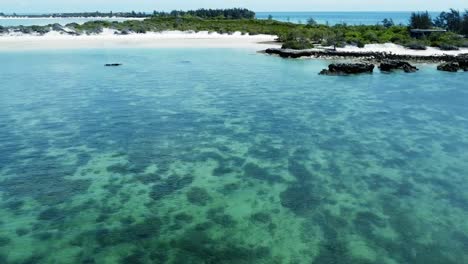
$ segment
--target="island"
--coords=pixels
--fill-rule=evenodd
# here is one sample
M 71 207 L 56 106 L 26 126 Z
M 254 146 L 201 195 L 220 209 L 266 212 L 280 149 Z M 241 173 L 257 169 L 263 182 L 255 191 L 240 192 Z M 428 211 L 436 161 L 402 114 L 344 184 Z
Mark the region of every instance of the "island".
M 71 17 L 78 16 L 105 17 L 120 16 L 140 18 L 144 19 L 118 22 L 105 20 L 89 21 L 82 24 L 70 23 L 65 25 L 51 24 L 44 26 L 20 26 L 0 27 L 0 46 L 11 48 L 17 46 L 25 48 L 21 43 L 21 37 L 53 36 L 53 42 L 65 41 L 63 37 L 80 37 L 79 41 L 85 41 L 83 37 L 88 36 L 89 43 L 96 42 L 96 36 L 108 36 L 99 40 L 105 43 L 118 42 L 123 39 L 117 36 L 132 36 L 123 41 L 136 45 L 144 43 L 148 45 L 178 34 L 179 41 L 209 39 L 227 45 L 241 46 L 243 42 L 261 49 L 266 53 L 288 58 L 310 57 L 319 58 L 357 58 L 369 60 L 405 60 L 430 62 L 451 63 L 451 67 L 440 67 L 440 69 L 450 68 L 451 72 L 459 64 L 459 70 L 466 70 L 465 62 L 468 52 L 468 10 L 463 13 L 452 9 L 447 12 L 442 12 L 437 18 L 431 18 L 428 12 L 413 12 L 408 25 L 395 25 L 390 17 L 375 25 L 352 25 L 342 24 L 330 25 L 318 24 L 312 17 L 304 24 L 277 21 L 271 18 L 265 19 L 256 19 L 253 11 L 241 8 L 230 9 L 202 9 L 189 11 L 155 12 L 150 14 L 133 12 L 121 13 L 78 13 L 52 14 L 53 17 Z M 69 46 L 79 45 L 75 38 Z M 149 34 L 158 37 L 148 38 Z M 178 45 L 172 42 L 169 46 Z

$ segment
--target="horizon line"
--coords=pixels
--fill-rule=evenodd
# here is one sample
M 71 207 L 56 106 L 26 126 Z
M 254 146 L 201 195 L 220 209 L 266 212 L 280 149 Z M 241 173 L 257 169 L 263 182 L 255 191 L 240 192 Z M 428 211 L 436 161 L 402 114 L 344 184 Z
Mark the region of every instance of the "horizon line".
M 361 13 L 368 12 L 366 13 L 377 12 L 389 12 L 387 13 L 397 12 L 442 12 L 447 10 L 359 10 L 347 11 L 341 10 L 337 11 L 325 10 L 310 10 L 306 11 L 286 10 L 258 10 L 250 10 L 256 13 L 269 13 L 267 12 L 276 13 L 281 13 L 279 12 L 288 13 L 334 13 L 338 12 L 347 13 Z M 146 13 L 151 13 L 155 11 L 160 12 L 182 11 L 186 11 L 199 10 L 197 9 L 184 9 L 162 10 L 154 10 L 149 10 L 151 11 L 134 10 L 120 11 L 110 10 L 102 11 L 104 10 L 84 11 L 48 11 L 26 12 L 16 11 L 4 12 L 0 12 L 6 14 L 14 14 L 12 13 L 21 14 L 42 14 L 46 15 L 49 14 L 72 13 L 93 13 L 98 12 L 103 13 L 107 13 L 111 12 L 116 13 L 129 13 L 133 12 L 139 13 L 141 12 Z M 221 9 L 230 9 L 228 8 L 218 8 Z M 209 9 L 208 7 L 203 9 Z M 216 8 L 210 8 L 213 9 L 218 9 Z M 454 9 L 459 11 L 459 9 Z M 468 9 L 463 9 L 467 11 Z

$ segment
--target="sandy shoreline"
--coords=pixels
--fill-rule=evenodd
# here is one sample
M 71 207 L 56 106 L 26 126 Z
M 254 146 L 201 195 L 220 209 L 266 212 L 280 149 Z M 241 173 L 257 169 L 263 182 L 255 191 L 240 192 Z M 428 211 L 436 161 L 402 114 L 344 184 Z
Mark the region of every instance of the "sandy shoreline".
M 75 49 L 116 48 L 239 48 L 254 49 L 258 51 L 273 48 L 280 48 L 282 44 L 275 42 L 276 36 L 268 35 L 243 35 L 239 32 L 230 35 L 228 34 L 210 33 L 206 31 L 196 32 L 167 31 L 142 34 L 116 35 L 114 30 L 105 29 L 103 33 L 96 35 L 84 35 L 76 36 L 54 32 L 50 32 L 42 36 L 20 34 L 18 35 L 0 35 L 0 51 L 50 50 Z M 428 46 L 426 50 L 412 50 L 396 44 L 387 43 L 385 44 L 369 44 L 362 48 L 351 46 L 336 49 L 338 52 L 365 53 L 384 53 L 397 55 L 416 56 L 454 56 L 468 53 L 468 48 L 464 48 L 454 51 L 445 51 Z M 310 49 L 309 51 L 325 51 L 322 49 Z
M 395 44 L 391 43 L 386 43 L 384 44 L 367 44 L 364 48 L 360 48 L 353 46 L 347 46 L 343 48 L 337 48 L 337 51 L 352 52 L 382 52 L 395 54 L 399 55 L 422 56 L 438 56 L 449 55 L 454 56 L 460 54 L 468 53 L 468 48 L 461 48 L 458 50 L 445 51 L 433 47 L 429 47 L 425 50 L 414 50 L 408 49 L 400 45 Z
M 68 49 L 117 48 L 243 48 L 261 50 L 274 47 L 279 47 L 279 43 L 272 43 L 277 36 L 265 35 L 242 35 L 238 32 L 231 35 L 205 32 L 199 32 L 195 33 L 175 31 L 167 31 L 169 32 L 139 34 L 121 35 L 116 35 L 111 32 L 107 32 L 97 35 L 84 35 L 80 36 L 62 35 L 56 32 L 52 32 L 43 36 L 21 35 L 15 36 L 11 35 L 5 36 L 0 36 L 0 51 L 44 50 Z

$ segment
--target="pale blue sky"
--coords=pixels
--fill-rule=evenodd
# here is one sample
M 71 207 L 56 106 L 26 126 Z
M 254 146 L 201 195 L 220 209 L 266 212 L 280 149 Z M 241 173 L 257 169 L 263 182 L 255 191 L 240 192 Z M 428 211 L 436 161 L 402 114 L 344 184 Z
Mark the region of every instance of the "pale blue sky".
M 186 9 L 209 8 L 243 7 L 251 9 L 255 11 L 406 11 L 423 10 L 436 11 L 445 10 L 451 7 L 462 10 L 468 7 L 468 1 L 464 0 L 236 0 L 129 0 L 0 0 L 0 12 L 12 12 L 25 13 L 40 12 L 61 12 L 84 11 L 127 11 L 131 10 L 140 11 Z

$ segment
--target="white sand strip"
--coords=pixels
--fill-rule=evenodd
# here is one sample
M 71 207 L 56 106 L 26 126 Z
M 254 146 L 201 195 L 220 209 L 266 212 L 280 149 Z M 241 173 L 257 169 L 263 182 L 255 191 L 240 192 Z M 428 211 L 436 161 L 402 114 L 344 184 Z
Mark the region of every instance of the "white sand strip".
M 462 54 L 464 53 L 468 53 L 468 48 L 460 48 L 460 50 L 450 51 L 444 51 L 433 47 L 429 47 L 425 50 L 414 50 L 408 49 L 400 45 L 395 44 L 391 43 L 387 43 L 383 44 L 368 44 L 363 47 L 365 48 L 359 48 L 355 46 L 347 46 L 343 48 L 337 48 L 338 51 L 349 52 L 383 52 L 401 55 L 429 56 L 454 55 Z
M 243 48 L 260 50 L 273 47 L 279 47 L 278 43 L 271 43 L 275 40 L 276 36 L 266 35 L 243 35 L 236 33 L 231 35 L 214 33 L 202 32 L 193 33 L 189 32 L 171 31 L 156 33 L 121 35 L 115 35 L 112 30 L 105 30 L 102 34 L 96 35 L 91 35 L 73 36 L 61 34 L 57 32 L 51 32 L 42 36 L 24 35 L 14 35 L 0 36 L 0 51 L 28 50 L 40 50 L 47 49 L 51 50 L 62 49 L 105 48 Z

